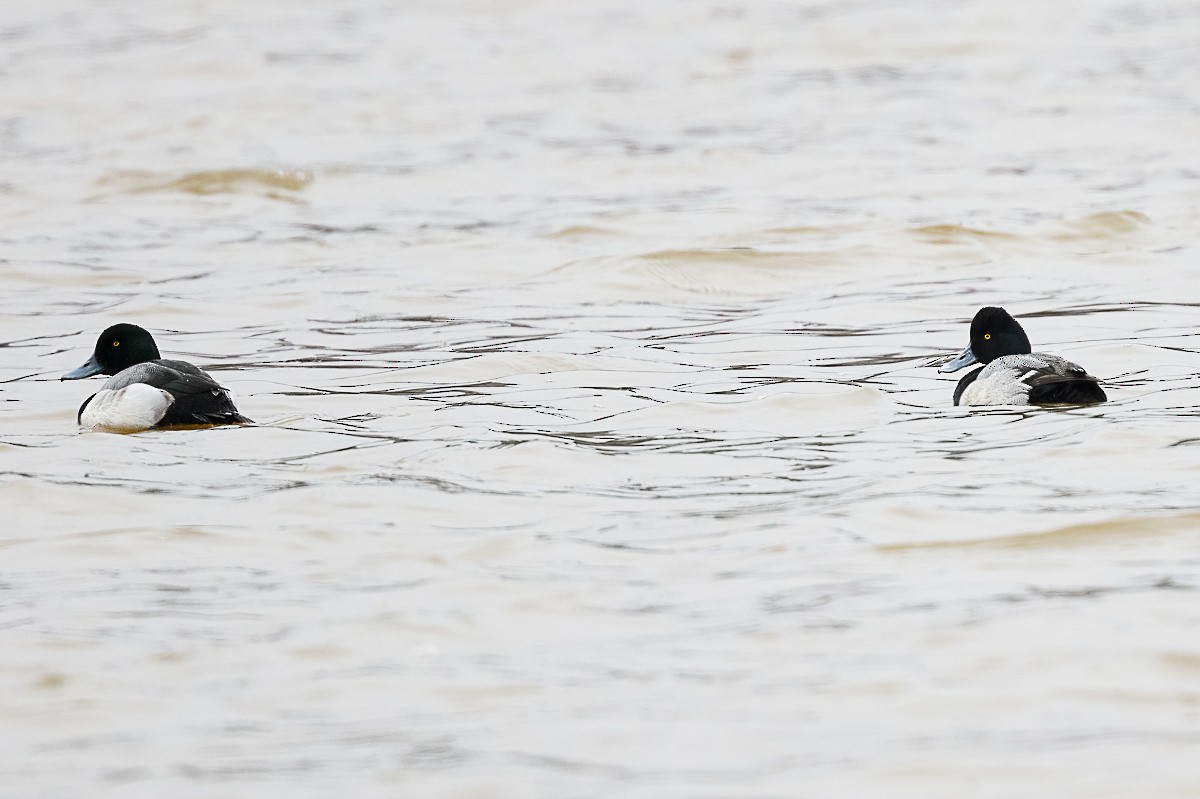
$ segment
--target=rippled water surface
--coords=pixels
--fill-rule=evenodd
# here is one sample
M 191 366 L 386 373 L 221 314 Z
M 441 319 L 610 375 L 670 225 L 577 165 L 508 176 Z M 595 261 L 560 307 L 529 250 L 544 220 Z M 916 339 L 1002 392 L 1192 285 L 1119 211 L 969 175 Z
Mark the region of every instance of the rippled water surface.
M 0 414 L 0 736 L 0 797 L 802 797 L 1200 796 L 1200 375 L 1200 203 L 1200 11 L 1194 2 L 732 3 L 516 0 L 330 4 L 52 0 L 14 5 L 0 21 Z M 258 426 L 122 435 L 76 432 L 75 410 L 100 382 L 58 382 L 117 320 L 153 329 L 164 353 L 210 367 Z M 968 319 L 984 304 L 1003 304 L 1023 321 L 1037 349 L 1076 359 L 1102 380 L 1112 402 L 1092 408 L 964 410 L 950 404 L 956 377 L 931 368 L 966 345 Z

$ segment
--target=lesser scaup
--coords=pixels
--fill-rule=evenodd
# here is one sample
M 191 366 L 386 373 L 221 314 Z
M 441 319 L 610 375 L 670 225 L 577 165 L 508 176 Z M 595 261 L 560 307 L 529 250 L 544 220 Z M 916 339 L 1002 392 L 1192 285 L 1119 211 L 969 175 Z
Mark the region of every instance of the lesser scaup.
M 140 326 L 122 323 L 109 327 L 99 337 L 92 357 L 80 367 L 62 375 L 61 380 L 80 379 L 98 374 L 111 375 L 99 391 L 87 399 L 79 409 L 77 420 L 81 427 L 117 432 L 135 432 L 157 427 L 239 424 L 252 422 L 236 410 L 232 394 L 204 371 L 187 362 L 162 359 L 152 335 Z
M 958 356 L 942 366 L 939 371 L 947 373 L 978 363 L 984 365 L 966 374 L 959 382 L 954 393 L 954 405 L 1019 405 L 1092 404 L 1105 402 L 1107 398 L 1096 378 L 1077 365 L 1058 356 L 1032 353 L 1029 340 L 1020 324 L 1002 307 L 984 307 L 975 316 L 970 327 L 970 345 Z

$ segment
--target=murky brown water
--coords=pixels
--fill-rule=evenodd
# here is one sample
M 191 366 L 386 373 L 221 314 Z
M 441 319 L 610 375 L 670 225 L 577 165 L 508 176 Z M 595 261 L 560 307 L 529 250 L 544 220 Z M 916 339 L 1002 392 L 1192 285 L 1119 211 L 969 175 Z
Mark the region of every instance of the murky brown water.
M 361 797 L 1193 797 L 1200 793 L 1200 504 L 1199 204 L 1200 9 L 1184 2 L 982 3 L 419 2 L 305 6 L 282 2 L 93 3 L 58 0 L 9 9 L 0 23 L 0 278 L 4 290 L 0 504 L 0 797 Z M 99 383 L 58 383 L 116 320 L 153 329 L 165 354 L 211 367 L 260 426 L 119 436 L 75 431 L 75 409 Z M 983 304 L 1003 304 L 1022 319 L 1037 349 L 1069 356 L 1103 379 L 1111 403 L 1071 410 L 959 410 L 950 404 L 955 379 L 929 367 L 966 344 L 968 318 Z

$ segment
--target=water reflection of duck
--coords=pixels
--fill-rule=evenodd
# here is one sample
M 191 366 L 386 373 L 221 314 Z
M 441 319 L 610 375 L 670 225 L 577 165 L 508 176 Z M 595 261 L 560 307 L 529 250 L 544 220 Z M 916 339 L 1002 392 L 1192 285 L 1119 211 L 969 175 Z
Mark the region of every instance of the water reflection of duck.
M 1032 353 L 1029 339 L 1020 324 L 1002 307 L 984 307 L 975 315 L 970 327 L 970 344 L 962 353 L 942 366 L 939 371 L 947 373 L 978 363 L 984 365 L 962 377 L 954 391 L 954 404 L 959 405 L 1021 405 L 1092 404 L 1105 402 L 1107 398 L 1096 378 L 1077 365 L 1058 356 Z
M 110 379 L 80 407 L 77 418 L 81 427 L 119 432 L 135 432 L 155 427 L 240 424 L 252 421 L 238 413 L 230 392 L 202 370 L 187 362 L 162 359 L 152 335 L 143 328 L 130 324 L 117 324 L 106 329 L 99 337 L 92 357 L 83 365 L 63 375 L 60 380 L 80 379 L 98 374 L 111 375 Z

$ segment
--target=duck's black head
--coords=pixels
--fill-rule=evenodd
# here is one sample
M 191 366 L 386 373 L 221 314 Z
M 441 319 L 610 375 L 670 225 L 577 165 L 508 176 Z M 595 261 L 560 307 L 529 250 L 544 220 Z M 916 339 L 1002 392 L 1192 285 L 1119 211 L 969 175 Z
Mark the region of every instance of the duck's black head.
M 978 361 L 985 364 L 989 363 L 997 358 L 1009 355 L 1030 353 L 1032 349 L 1029 339 L 1021 326 L 1007 311 L 999 307 L 986 307 L 977 312 L 973 320 L 970 331 L 970 346 Z
M 1007 311 L 999 307 L 984 307 L 978 311 L 972 321 L 970 332 L 970 345 L 961 354 L 941 367 L 941 372 L 951 372 L 976 363 L 987 364 L 998 358 L 1008 355 L 1031 353 L 1032 349 L 1029 339 L 1021 326 Z
M 124 323 L 108 327 L 99 337 L 92 357 L 83 365 L 63 375 L 60 380 L 79 379 L 98 374 L 114 375 L 134 365 L 160 358 L 160 353 L 151 334 L 140 326 Z

